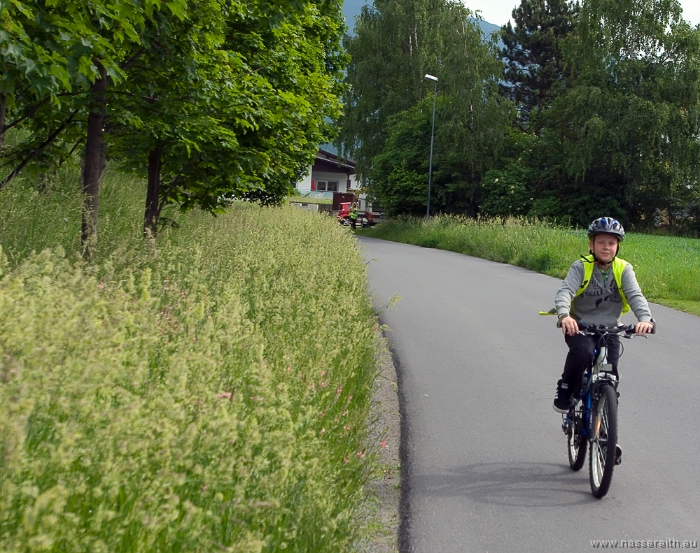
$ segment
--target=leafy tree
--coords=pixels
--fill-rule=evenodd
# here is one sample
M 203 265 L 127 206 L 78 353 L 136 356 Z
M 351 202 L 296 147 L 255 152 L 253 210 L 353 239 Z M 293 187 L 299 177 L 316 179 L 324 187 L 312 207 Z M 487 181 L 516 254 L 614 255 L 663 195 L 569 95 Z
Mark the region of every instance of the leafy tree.
M 534 104 L 524 127 L 537 136 L 503 168 L 485 178 L 484 185 L 488 195 L 484 211 L 501 212 L 508 209 L 508 198 L 494 181 L 496 177 L 503 184 L 504 171 L 523 176 L 521 183 L 532 199 L 527 214 L 583 225 L 601 214 L 613 215 L 634 228 L 648 228 L 662 220 L 680 230 L 697 224 L 700 207 L 698 185 L 700 116 L 698 79 L 700 68 L 699 29 L 693 29 L 682 20 L 679 3 L 671 0 L 628 0 L 617 2 L 605 0 L 586 0 L 582 4 L 576 30 L 558 41 L 560 57 L 557 67 L 564 67 L 565 87 L 558 81 L 543 104 Z M 518 170 L 524 164 L 526 172 Z
M 530 216 L 535 206 L 532 190 L 533 171 L 528 162 L 528 157 L 538 138 L 532 134 L 523 132 L 514 126 L 505 140 L 503 154 L 484 175 L 482 180 L 483 198 L 480 211 L 482 215 L 503 217 L 512 216 Z
M 17 113 L 16 121 L 2 126 L 0 133 L 37 113 L 37 109 L 47 104 L 60 108 L 64 102 L 73 106 L 61 124 L 50 132 L 37 148 L 25 152 L 23 160 L 0 185 L 4 184 L 54 141 L 81 114 L 86 115 L 83 180 L 84 204 L 82 243 L 87 252 L 96 246 L 97 232 L 99 185 L 102 172 L 104 151 L 102 134 L 106 116 L 107 94 L 110 84 L 123 80 L 128 69 L 143 53 L 142 39 L 150 21 L 164 4 L 180 18 L 184 17 L 185 0 L 142 0 L 138 1 L 106 0 L 85 3 L 71 0 L 59 3 L 48 3 L 37 0 L 15 1 L 2 4 L 0 40 L 0 52 L 5 63 L 0 80 L 4 103 Z M 36 144 L 37 139 L 34 135 L 29 142 Z
M 281 14 L 270 1 L 248 4 L 245 10 L 226 9 L 218 2 L 206 0 L 191 5 L 187 21 L 162 33 L 159 48 L 145 54 L 136 66 L 147 78 L 130 78 L 125 110 L 130 116 L 114 130 L 119 137 L 117 151 L 123 163 L 142 174 L 147 166 L 148 187 L 145 226 L 152 235 L 156 232 L 158 216 L 165 203 L 176 203 L 185 210 L 195 206 L 212 211 L 220 209 L 224 198 L 237 198 L 278 204 L 313 161 L 319 143 L 330 140 L 331 119 L 339 115 L 342 70 L 346 60 L 339 43 L 344 28 L 338 5 L 331 2 L 301 2 Z M 173 74 L 172 67 L 187 68 Z
M 83 2 L 63 2 L 59 4 L 34 1 L 6 0 L 0 3 L 0 57 L 3 63 L 0 73 L 1 118 L 0 137 L 8 130 L 32 114 L 38 105 L 48 102 L 56 106 L 60 105 L 61 97 L 95 81 L 99 76 L 99 70 L 92 60 L 98 59 L 105 72 L 112 77 L 121 76 L 120 46 L 129 41 L 138 42 L 138 28 L 143 25 L 145 17 L 160 6 L 159 0 L 149 0 L 142 5 L 111 0 L 87 4 Z M 6 124 L 7 111 L 18 119 Z M 100 29 L 111 29 L 108 34 Z
M 343 149 L 356 160 L 359 173 L 366 174 L 372 165 L 372 158 L 381 151 L 387 138 L 386 125 L 390 117 L 408 109 L 425 96 L 425 89 L 422 85 L 423 70 L 428 64 L 425 58 L 424 37 L 428 36 L 426 25 L 430 2 L 376 0 L 371 6 L 365 5 L 356 21 L 355 35 L 345 39 L 345 46 L 350 57 L 347 73 L 348 89 L 344 97 L 345 114 L 342 123 L 341 140 Z
M 79 61 L 66 61 L 68 80 L 63 89 L 58 85 L 32 107 L 28 98 L 17 92 L 12 99 L 17 118 L 11 126 L 22 124 L 30 133 L 24 144 L 3 156 L 5 163 L 15 163 L 10 179 L 32 161 L 59 163 L 79 145 L 84 145 L 86 203 L 83 240 L 87 246 L 96 242 L 97 199 L 107 140 L 111 141 L 110 158 L 149 178 L 144 225 L 155 235 L 158 216 L 164 204 L 173 201 L 185 209 L 196 206 L 215 211 L 225 196 L 275 203 L 283 197 L 312 161 L 319 143 L 331 139 L 332 119 L 339 114 L 342 71 L 346 60 L 339 41 L 344 27 L 339 5 L 331 0 L 300 0 L 290 4 L 272 0 L 250 2 L 214 0 L 183 0 L 163 3 L 145 0 L 127 5 L 105 0 L 106 6 L 94 2 L 84 6 L 86 28 L 112 48 L 110 56 L 94 49 Z M 66 29 L 66 14 L 81 11 L 70 3 L 58 9 L 40 4 L 25 14 L 27 40 L 47 45 Z M 118 20 L 107 17 L 112 13 L 134 15 L 130 33 L 125 34 Z M 42 40 L 29 22 L 48 17 L 55 25 L 44 25 Z M 75 42 L 85 38 L 79 33 L 69 38 Z M 7 39 L 11 48 L 20 34 Z
M 379 200 L 390 212 L 399 213 L 424 211 L 427 202 L 428 152 L 432 111 L 432 87 L 427 86 L 423 78 L 427 72 L 438 76 L 440 97 L 436 123 L 432 205 L 439 211 L 477 213 L 479 208 L 481 176 L 498 153 L 511 114 L 510 102 L 499 102 L 497 84 L 502 74 L 502 64 L 496 57 L 495 42 L 485 42 L 484 36 L 471 19 L 472 13 L 460 3 L 441 0 L 404 0 L 399 2 L 375 2 L 374 8 L 364 8 L 355 28 L 356 36 L 348 39 L 346 44 L 352 59 L 348 71 L 349 90 L 345 97 L 345 113 L 341 138 L 345 151 L 355 158 L 370 194 Z M 423 179 L 424 194 L 417 193 L 420 174 Z
M 390 214 L 405 213 L 416 215 L 421 215 L 425 213 L 427 202 L 427 181 L 426 176 L 428 169 L 431 126 L 432 100 L 429 97 L 415 107 L 389 118 L 389 135 L 386 145 L 380 154 L 374 157 L 373 180 L 371 187 L 373 196 L 379 199 L 383 208 Z M 433 172 L 434 182 L 439 180 L 438 172 Z
M 159 215 L 165 202 L 193 164 L 195 158 L 212 145 L 219 147 L 230 142 L 232 133 L 223 127 L 217 116 L 221 110 L 221 97 L 229 81 L 221 81 L 220 74 L 226 74 L 231 61 L 220 48 L 224 41 L 225 23 L 230 14 L 219 0 L 189 0 L 186 19 L 153 18 L 154 32 L 143 54 L 130 70 L 126 82 L 111 96 L 108 123 L 111 157 L 127 169 L 147 178 L 147 188 L 143 229 L 155 237 Z M 164 177 L 171 179 L 162 190 L 161 183 Z
M 617 210 L 623 214 L 622 219 L 639 227 L 651 227 L 660 210 L 673 220 L 673 213 L 688 212 L 683 206 L 699 205 L 698 172 L 700 160 L 700 144 L 697 139 L 700 133 L 700 29 L 693 29 L 682 19 L 680 4 L 675 0 L 587 0 L 583 5 L 578 36 L 569 36 L 564 45 L 565 58 L 577 75 L 575 84 L 557 99 L 548 117 L 548 144 L 561 152 L 561 173 L 574 179 L 581 199 L 599 213 Z M 569 211 L 574 211 L 576 205 L 568 204 Z

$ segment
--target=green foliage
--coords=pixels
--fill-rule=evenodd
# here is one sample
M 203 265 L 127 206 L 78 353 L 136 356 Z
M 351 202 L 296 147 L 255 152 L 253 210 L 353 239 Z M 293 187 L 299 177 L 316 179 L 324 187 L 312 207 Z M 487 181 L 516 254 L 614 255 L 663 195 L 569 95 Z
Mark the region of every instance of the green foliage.
M 94 61 L 98 58 L 112 79 L 119 80 L 125 76 L 121 66 L 125 53 L 140 43 L 140 35 L 146 24 L 163 5 L 168 6 L 173 13 L 184 14 L 186 0 L 142 0 L 138 1 L 104 0 L 87 3 L 74 1 L 44 2 L 33 0 L 7 0 L 0 5 L 0 54 L 4 67 L 0 75 L 0 91 L 8 93 L 13 100 L 18 94 L 23 102 L 48 98 L 54 104 L 61 104 L 60 93 L 74 91 L 93 82 L 100 76 Z
M 503 170 L 492 169 L 485 174 L 482 183 L 484 190 L 484 201 L 481 206 L 481 212 L 488 217 L 494 217 L 523 216 L 529 213 L 532 203 L 528 186 L 531 172 L 529 168 L 518 163 L 511 163 Z
M 576 5 L 525 0 L 514 12 L 517 26 L 503 31 L 509 65 L 507 76 L 510 83 L 503 91 L 516 100 L 524 129 L 533 134 L 534 140 L 519 141 L 523 147 L 508 155 L 510 162 L 498 162 L 490 183 L 485 179 L 483 212 L 498 215 L 525 215 L 584 225 L 602 214 L 615 216 L 631 229 L 647 230 L 661 226 L 674 233 L 698 235 L 700 217 L 700 192 L 698 186 L 700 115 L 700 29 L 694 29 L 681 19 L 680 5 L 675 0 L 653 1 L 584 0 L 579 11 Z M 510 211 L 502 189 L 492 187 L 507 167 L 521 168 L 515 189 L 523 198 L 530 197 L 525 210 Z
M 588 243 L 585 230 L 574 231 L 549 223 L 523 218 L 486 218 L 478 219 L 449 216 L 436 216 L 429 220 L 414 218 L 401 218 L 387 221 L 372 230 L 362 230 L 362 234 L 405 243 L 448 250 L 495 261 L 520 266 L 563 279 L 572 263 L 587 251 Z M 700 240 L 686 238 L 655 236 L 628 233 L 620 252 L 621 257 L 632 263 L 645 295 L 652 301 L 700 315 Z
M 501 154 L 484 174 L 481 181 L 481 192 L 479 208 L 479 214 L 489 217 L 499 217 L 532 215 L 537 201 L 533 193 L 533 183 L 538 176 L 532 169 L 530 157 L 538 138 L 534 133 L 525 132 L 515 123 L 508 130 L 503 139 L 501 146 Z
M 416 107 L 389 118 L 389 135 L 384 150 L 374 158 L 373 181 L 371 188 L 373 196 L 379 199 L 387 213 L 409 213 L 417 215 L 425 212 L 427 203 L 427 178 L 431 124 L 430 114 L 432 109 L 432 98 L 427 98 Z
M 36 253 L 10 264 L 3 258 L 0 269 L 0 549 L 9 553 L 31 550 L 100 551 L 350 551 L 362 527 L 361 506 L 365 499 L 364 484 L 375 466 L 374 454 L 366 443 L 366 423 L 374 374 L 375 320 L 367 298 L 364 267 L 351 235 L 330 219 L 289 208 L 265 209 L 239 204 L 231 212 L 217 218 L 195 213 L 180 219 L 180 227 L 162 231 L 157 249 L 134 238 L 96 266 L 72 261 L 60 251 Z
M 164 204 L 174 203 L 183 209 L 198 207 L 212 211 L 220 210 L 223 197 L 234 197 L 275 204 L 280 202 L 313 160 L 318 144 L 332 139 L 332 120 L 340 114 L 341 81 L 346 60 L 340 41 L 344 28 L 340 5 L 326 0 L 306 0 L 283 6 L 274 1 L 240 2 L 205 0 L 130 3 L 108 0 L 102 3 L 65 2 L 58 6 L 41 2 L 12 3 L 2 18 L 8 32 L 0 31 L 0 50 L 11 62 L 4 74 L 8 121 L 0 130 L 21 126 L 27 133 L 26 140 L 3 152 L 3 166 L 14 167 L 13 176 L 31 162 L 50 170 L 60 166 L 86 139 L 86 117 L 101 114 L 109 157 L 140 176 L 149 176 L 148 217 L 156 220 Z M 90 88 L 101 81 L 106 89 L 103 99 Z M 52 51 L 56 60 L 43 60 L 39 47 Z M 34 51 L 17 45 L 38 44 Z M 86 156 L 86 167 L 94 163 L 93 156 Z M 11 18 L 19 12 L 19 24 Z
M 356 19 L 354 36 L 345 36 L 344 44 L 350 56 L 346 81 L 349 86 L 344 97 L 345 112 L 342 122 L 341 139 L 343 146 L 358 164 L 358 172 L 365 174 L 372 166 L 372 157 L 382 150 L 386 137 L 386 126 L 388 118 L 409 108 L 429 92 L 422 82 L 426 53 L 418 47 L 417 41 L 430 40 L 428 34 L 424 32 L 426 19 L 430 14 L 427 3 L 407 2 L 392 2 L 381 0 L 362 7 L 361 15 Z M 420 36 L 415 36 L 411 30 L 420 27 Z
M 419 214 L 427 206 L 426 183 L 425 174 L 410 170 L 400 166 L 393 168 L 387 179 L 385 187 L 386 190 L 383 194 L 381 188 L 377 188 L 377 195 L 381 199 L 383 207 L 390 213 L 398 213 L 405 212 Z
M 142 175 L 146 177 L 146 158 L 156 147 L 160 149 L 161 176 L 166 184 L 160 201 L 174 202 L 186 210 L 195 206 L 211 210 L 221 208 L 221 197 L 247 197 L 267 203 L 279 203 L 312 161 L 319 143 L 330 140 L 328 118 L 338 117 L 340 105 L 338 98 L 344 60 L 339 41 L 343 28 L 338 6 L 310 1 L 301 3 L 292 10 L 279 14 L 275 5 L 265 2 L 229 7 L 217 2 L 206 1 L 191 7 L 187 21 L 169 25 L 167 41 L 161 38 L 158 48 L 148 52 L 138 62 L 129 89 L 126 123 L 117 128 L 120 159 Z M 187 69 L 173 75 L 172 67 Z
M 575 30 L 579 5 L 568 0 L 523 0 L 512 12 L 515 28 L 510 22 L 501 29 L 501 36 L 504 45 L 500 53 L 507 62 L 505 77 L 506 84 L 502 86 L 502 93 L 516 104 L 521 124 L 527 130 L 538 131 L 537 114 L 548 107 L 553 99 L 564 90 L 567 76 L 564 65 L 560 42 Z
M 598 212 L 614 209 L 616 203 L 624 221 L 638 228 L 651 227 L 659 211 L 666 212 L 671 219 L 688 217 L 687 207 L 698 204 L 698 168 L 700 164 L 700 144 L 697 140 L 700 121 L 700 29 L 693 29 L 680 18 L 680 7 L 676 0 L 628 2 L 589 0 L 583 4 L 578 35 L 569 37 L 563 47 L 566 59 L 576 75 L 576 81 L 557 101 L 548 115 L 548 135 L 542 149 L 559 148 L 562 153 L 560 174 L 567 180 L 574 181 L 589 204 L 598 206 Z
M 498 155 L 512 112 L 510 103 L 499 101 L 497 85 L 502 73 L 502 63 L 496 59 L 495 42 L 486 43 L 482 33 L 470 18 L 474 15 L 460 3 L 443 0 L 405 0 L 400 2 L 375 2 L 374 7 L 364 9 L 355 26 L 356 35 L 345 42 L 352 59 L 348 71 L 349 90 L 345 97 L 346 110 L 341 137 L 343 145 L 355 159 L 368 193 L 393 214 L 424 212 L 427 201 L 428 166 L 433 97 L 434 89 L 423 78 L 427 72 L 438 77 L 438 108 L 436 116 L 432 200 L 435 211 L 476 213 L 478 209 L 481 177 Z M 422 176 L 424 192 L 419 191 Z

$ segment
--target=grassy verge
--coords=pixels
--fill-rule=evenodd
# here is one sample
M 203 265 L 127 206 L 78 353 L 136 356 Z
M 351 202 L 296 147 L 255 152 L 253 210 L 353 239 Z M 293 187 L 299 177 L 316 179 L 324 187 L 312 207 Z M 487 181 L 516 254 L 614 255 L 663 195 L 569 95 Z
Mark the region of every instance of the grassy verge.
M 0 550 L 9 553 L 31 551 L 112 552 L 195 552 L 350 551 L 363 533 L 367 483 L 377 465 L 375 452 L 367 442 L 367 420 L 376 369 L 375 319 L 367 298 L 364 267 L 351 235 L 330 218 L 289 208 L 265 209 L 243 204 L 217 219 L 204 214 L 170 215 L 177 225 L 164 228 L 155 248 L 140 241 L 143 185 L 121 175 L 110 175 L 101 198 L 101 251 L 95 263 L 85 265 L 76 254 L 80 218 L 77 191 L 59 183 L 40 194 L 18 180 L 0 194 L 2 260 L 0 273 Z
M 587 252 L 587 239 L 585 230 L 573 231 L 542 223 L 518 219 L 476 220 L 466 218 L 439 216 L 427 221 L 423 219 L 404 219 L 390 220 L 371 230 L 357 230 L 359 234 L 428 247 L 439 248 L 523 267 L 560 278 L 565 276 L 571 263 Z M 651 301 L 700 315 L 700 239 L 653 236 L 629 233 L 621 247 L 621 256 L 633 264 L 642 289 Z

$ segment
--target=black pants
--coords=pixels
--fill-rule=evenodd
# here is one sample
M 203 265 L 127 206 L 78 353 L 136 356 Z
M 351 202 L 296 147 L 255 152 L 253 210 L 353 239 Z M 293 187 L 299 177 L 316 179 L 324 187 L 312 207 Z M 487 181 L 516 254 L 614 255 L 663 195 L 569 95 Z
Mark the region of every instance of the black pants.
M 581 388 L 581 383 L 583 374 L 587 368 L 591 367 L 594 361 L 594 350 L 599 343 L 601 339 L 600 337 L 577 334 L 573 336 L 566 335 L 565 340 L 569 348 L 562 376 L 562 381 L 568 383 L 568 387 L 572 394 L 579 395 Z M 613 374 L 620 379 L 617 368 L 620 350 L 620 346 L 619 337 L 613 335 L 605 337 L 605 344 L 608 349 L 607 360 L 613 367 Z

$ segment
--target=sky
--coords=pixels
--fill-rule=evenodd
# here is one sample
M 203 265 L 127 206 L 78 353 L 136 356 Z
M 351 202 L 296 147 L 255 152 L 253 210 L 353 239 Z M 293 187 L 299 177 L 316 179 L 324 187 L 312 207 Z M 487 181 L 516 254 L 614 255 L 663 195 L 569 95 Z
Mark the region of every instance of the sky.
M 500 26 L 506 24 L 511 17 L 511 13 L 514 7 L 520 4 L 520 0 L 463 0 L 464 4 L 471 9 L 475 11 L 480 10 L 483 19 L 489 22 Z M 683 10 L 683 17 L 693 25 L 700 25 L 700 0 L 679 0 Z

